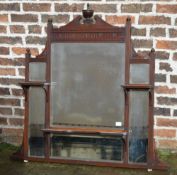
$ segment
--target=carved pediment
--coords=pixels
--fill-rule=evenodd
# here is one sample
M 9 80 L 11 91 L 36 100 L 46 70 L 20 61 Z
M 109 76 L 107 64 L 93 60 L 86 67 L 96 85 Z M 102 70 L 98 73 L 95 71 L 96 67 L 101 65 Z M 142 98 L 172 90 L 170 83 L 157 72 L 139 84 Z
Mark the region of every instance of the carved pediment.
M 118 27 L 113 26 L 109 24 L 103 20 L 102 21 L 101 17 L 97 16 L 97 15 L 93 17 L 94 23 L 82 23 L 83 19 L 84 18 L 80 15 L 78 16 L 72 21 L 66 25 L 61 27 L 61 28 L 59 29 L 64 31 L 69 29 L 69 30 L 73 29 L 71 30 L 75 31 L 83 29 L 88 30 L 88 29 L 95 30 L 102 29 L 100 30 L 107 29 L 118 29 Z

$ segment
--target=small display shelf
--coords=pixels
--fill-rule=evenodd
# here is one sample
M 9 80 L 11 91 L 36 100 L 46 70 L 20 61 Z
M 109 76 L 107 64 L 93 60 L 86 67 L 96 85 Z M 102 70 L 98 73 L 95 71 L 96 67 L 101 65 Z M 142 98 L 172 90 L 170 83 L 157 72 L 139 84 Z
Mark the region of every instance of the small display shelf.
M 45 82 L 41 82 L 33 81 L 35 82 L 29 81 L 25 81 L 27 82 L 20 82 L 19 84 L 23 87 L 29 88 L 30 86 L 37 87 L 41 87 L 48 84 Z
M 126 85 L 122 85 L 122 87 L 126 90 L 132 90 L 130 89 L 135 90 L 148 90 L 153 89 L 153 86 L 152 85 L 140 84 L 130 84 Z

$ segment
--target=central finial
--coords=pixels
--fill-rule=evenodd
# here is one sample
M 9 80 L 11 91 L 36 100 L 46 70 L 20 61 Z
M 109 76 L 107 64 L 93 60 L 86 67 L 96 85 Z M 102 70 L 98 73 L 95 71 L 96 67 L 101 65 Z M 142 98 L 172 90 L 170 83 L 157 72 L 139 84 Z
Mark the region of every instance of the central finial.
M 89 3 L 87 5 L 87 9 L 86 10 L 82 10 L 83 16 L 85 19 L 91 19 L 93 16 L 94 10 L 92 10 Z
M 90 10 L 90 5 L 91 4 L 87 3 L 87 10 Z

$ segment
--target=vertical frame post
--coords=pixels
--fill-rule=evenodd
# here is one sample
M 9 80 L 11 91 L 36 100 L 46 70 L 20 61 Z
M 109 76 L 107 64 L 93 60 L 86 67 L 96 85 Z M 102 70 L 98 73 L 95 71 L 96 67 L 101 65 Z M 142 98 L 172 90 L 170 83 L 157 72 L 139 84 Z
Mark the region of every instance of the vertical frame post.
M 24 87 L 24 90 L 25 102 L 24 106 L 25 104 L 25 111 L 24 124 L 24 128 L 23 143 L 23 149 L 24 159 L 28 157 L 29 146 L 28 145 L 28 137 L 29 139 L 28 133 L 29 135 L 28 131 L 29 125 L 28 127 L 29 123 L 29 95 L 28 91 L 29 92 L 27 87 Z M 26 58 L 25 63 L 25 81 L 29 81 L 29 59 L 31 58 L 31 54 L 30 49 L 26 49 L 25 60 Z
M 125 49 L 125 85 L 129 84 L 129 77 L 130 63 L 129 58 L 130 60 L 131 54 L 131 47 L 132 49 L 131 44 L 131 19 L 129 16 L 126 20 L 126 27 L 125 29 L 126 31 L 125 46 L 126 44 Z M 128 130 L 129 133 L 129 94 L 127 90 L 126 89 L 124 90 L 125 96 L 125 100 L 124 117 L 125 115 L 124 120 L 124 128 Z M 129 140 L 128 135 L 127 135 L 125 143 L 125 148 L 124 159 L 124 163 L 127 164 L 128 164 L 128 156 L 129 144 Z
M 51 91 L 50 93 L 51 87 L 50 88 L 51 78 L 51 34 L 53 27 L 52 20 L 50 19 L 48 20 L 47 29 L 47 41 L 46 45 L 47 51 L 46 50 L 47 54 L 47 58 L 46 65 L 47 63 L 46 72 L 46 81 L 48 84 L 48 86 L 46 88 L 46 99 L 47 97 L 46 101 L 45 116 L 45 128 L 49 128 L 50 126 L 50 95 Z M 48 161 L 49 160 L 50 154 L 50 134 L 48 133 L 44 133 L 45 145 L 45 157 Z
M 149 125 L 148 130 L 148 157 L 147 164 L 148 162 L 148 167 L 151 168 L 155 162 L 153 161 L 155 161 L 154 138 L 154 88 L 153 90 L 154 86 L 154 82 L 155 76 L 154 78 L 155 70 L 155 50 L 153 49 L 152 48 L 150 54 L 149 52 L 150 60 L 150 70 L 149 74 L 150 78 L 150 84 L 152 87 L 150 91 L 149 92 L 149 114 L 148 127 Z

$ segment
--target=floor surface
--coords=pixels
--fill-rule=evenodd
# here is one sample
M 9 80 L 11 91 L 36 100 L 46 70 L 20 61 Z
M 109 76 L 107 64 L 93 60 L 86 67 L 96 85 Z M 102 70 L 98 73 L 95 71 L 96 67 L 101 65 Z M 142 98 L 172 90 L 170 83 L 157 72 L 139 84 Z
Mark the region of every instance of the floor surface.
M 13 161 L 9 159 L 10 155 L 15 152 L 17 148 L 11 145 L 6 144 L 1 142 L 0 147 L 0 175 L 177 175 L 177 153 L 161 152 L 160 156 L 163 160 L 169 164 L 169 168 L 168 171 L 156 171 L 148 172 L 145 170 L 123 169 L 119 168 L 101 167 L 89 166 L 77 165 L 55 164 L 40 163 L 32 162 L 25 163 L 17 161 Z

